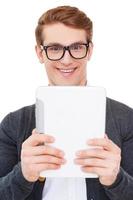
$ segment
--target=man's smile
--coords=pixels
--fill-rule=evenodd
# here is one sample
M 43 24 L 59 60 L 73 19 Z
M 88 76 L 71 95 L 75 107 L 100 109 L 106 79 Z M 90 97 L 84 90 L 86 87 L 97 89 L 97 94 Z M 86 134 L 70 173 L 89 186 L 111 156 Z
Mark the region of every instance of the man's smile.
M 62 68 L 55 68 L 59 71 L 57 72 L 60 72 L 61 75 L 65 77 L 69 77 L 69 76 L 73 75 L 77 68 L 78 67 L 73 67 L 75 68 L 66 68 L 68 69 L 64 68 L 66 69 Z

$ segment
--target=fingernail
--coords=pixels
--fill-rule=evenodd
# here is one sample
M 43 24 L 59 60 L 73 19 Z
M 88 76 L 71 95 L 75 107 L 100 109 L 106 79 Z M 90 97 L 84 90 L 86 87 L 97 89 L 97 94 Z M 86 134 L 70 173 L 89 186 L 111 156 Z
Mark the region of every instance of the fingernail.
M 66 154 L 62 151 L 60 152 L 59 153 L 60 156 L 64 156 Z
M 74 163 L 77 164 L 77 159 L 74 159 Z
M 65 164 L 66 162 L 66 160 L 64 159 L 62 159 L 62 164 Z
M 77 151 L 76 154 L 78 156 L 80 156 L 82 152 L 81 151 Z
M 89 139 L 87 142 L 87 144 L 92 144 L 93 142 L 93 141 Z
M 33 129 L 32 134 L 36 134 L 37 133 L 36 129 Z
M 51 136 L 50 139 L 50 141 L 54 142 L 55 140 L 55 138 Z

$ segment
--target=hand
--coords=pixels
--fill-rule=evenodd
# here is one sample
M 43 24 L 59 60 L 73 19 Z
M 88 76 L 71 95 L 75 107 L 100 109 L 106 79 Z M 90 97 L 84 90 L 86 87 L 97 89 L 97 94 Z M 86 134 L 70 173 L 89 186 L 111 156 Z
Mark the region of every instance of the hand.
M 120 167 L 121 155 L 121 151 L 119 147 L 109 139 L 106 137 L 107 138 L 99 139 L 92 139 L 87 142 L 87 144 L 93 147 L 93 146 L 97 146 L 101 148 L 94 148 L 78 151 L 76 154 L 77 158 L 75 159 L 75 163 L 82 166 L 81 169 L 85 172 L 91 173 L 95 173 L 99 176 L 99 180 L 101 184 L 108 186 L 113 184 L 115 181 L 119 172 Z
M 64 154 L 64 152 L 54 147 L 46 145 L 43 144 L 46 143 L 52 143 L 54 142 L 54 138 L 52 136 L 44 134 L 40 134 L 35 131 L 35 128 L 32 132 L 32 134 L 27 140 L 26 139 L 22 145 L 21 156 L 21 164 L 23 176 L 30 182 L 35 182 L 39 177 L 41 171 L 46 170 L 54 169 L 58 169 L 62 166 L 61 165 L 65 163 Z

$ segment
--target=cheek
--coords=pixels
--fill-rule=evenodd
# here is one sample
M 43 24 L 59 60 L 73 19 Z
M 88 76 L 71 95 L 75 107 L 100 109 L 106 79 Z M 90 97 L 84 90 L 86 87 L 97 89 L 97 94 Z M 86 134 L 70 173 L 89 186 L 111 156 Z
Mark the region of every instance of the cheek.
M 48 75 L 53 74 L 54 75 L 56 71 L 56 67 L 55 63 L 50 61 L 47 61 L 44 63 L 46 71 Z
M 50 70 L 52 68 L 52 64 L 50 60 L 45 60 L 44 65 L 46 69 L 46 71 Z
M 85 60 L 80 61 L 78 65 L 79 65 L 81 70 L 84 71 L 86 69 L 87 65 L 87 59 Z

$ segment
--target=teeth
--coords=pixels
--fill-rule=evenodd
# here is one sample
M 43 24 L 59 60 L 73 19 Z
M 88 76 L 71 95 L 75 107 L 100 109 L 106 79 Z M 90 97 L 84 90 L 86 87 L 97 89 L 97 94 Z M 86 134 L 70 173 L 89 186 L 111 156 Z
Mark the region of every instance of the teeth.
M 74 69 L 59 69 L 60 71 L 65 73 L 69 73 L 74 71 Z

